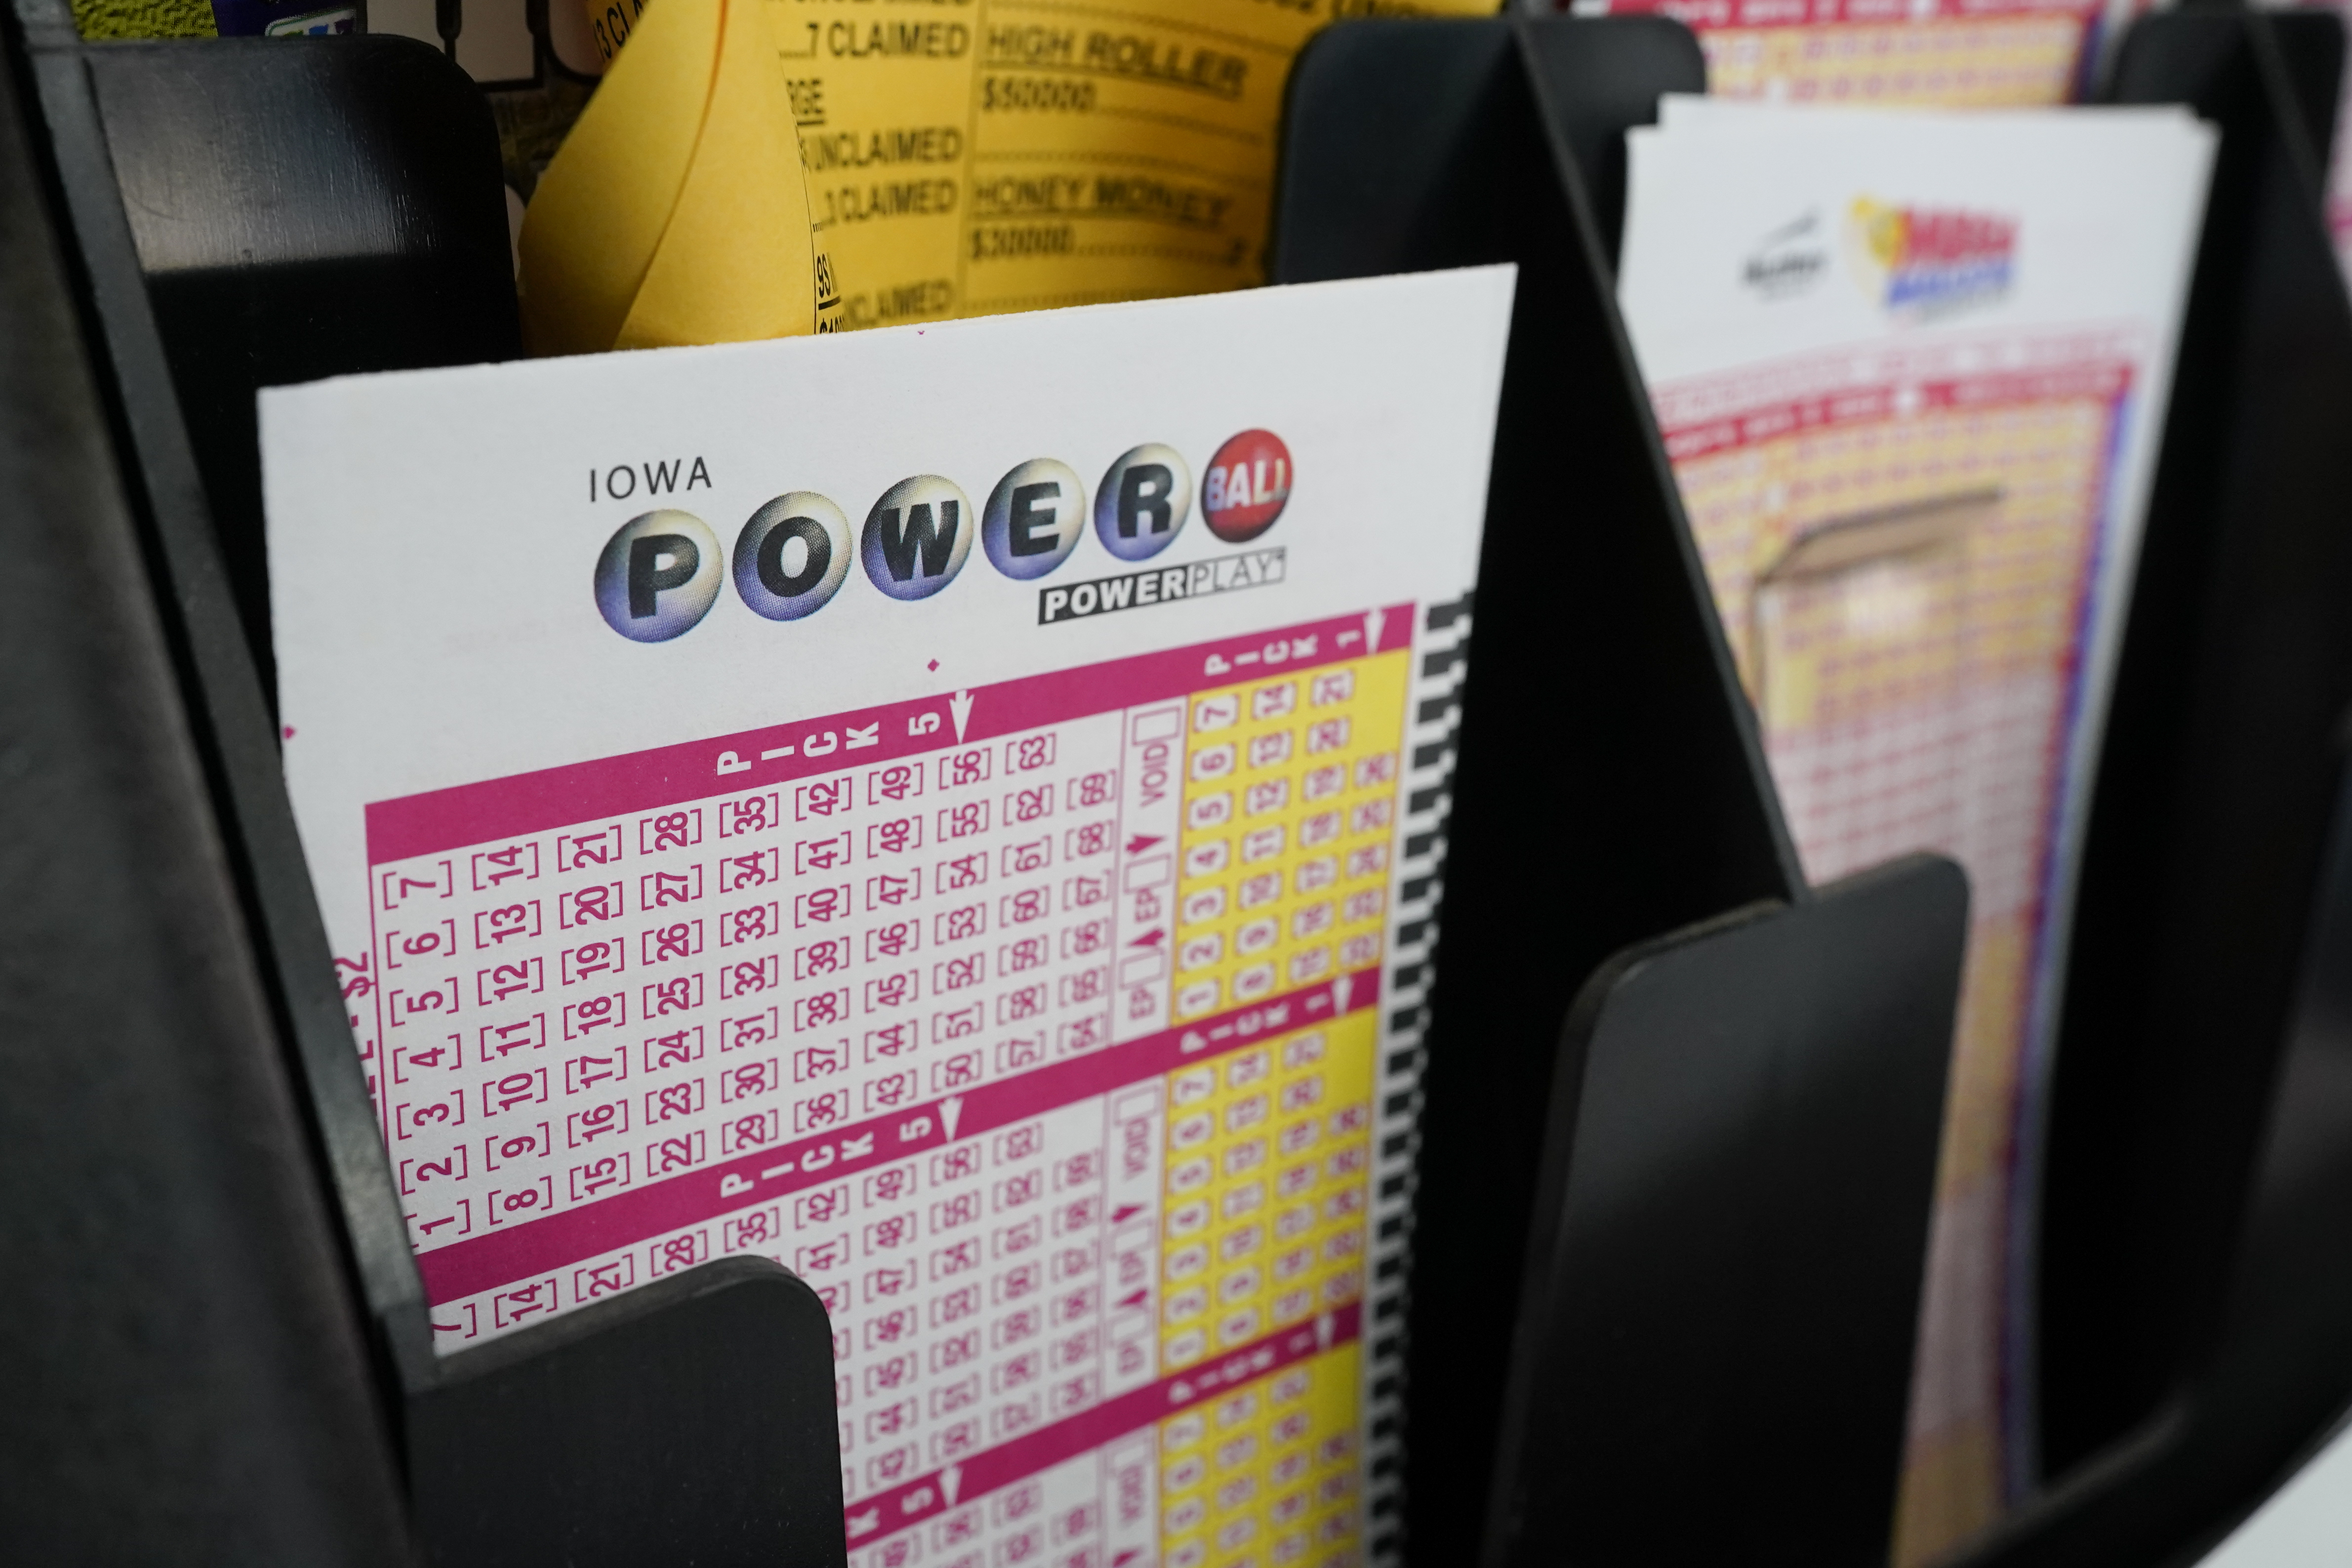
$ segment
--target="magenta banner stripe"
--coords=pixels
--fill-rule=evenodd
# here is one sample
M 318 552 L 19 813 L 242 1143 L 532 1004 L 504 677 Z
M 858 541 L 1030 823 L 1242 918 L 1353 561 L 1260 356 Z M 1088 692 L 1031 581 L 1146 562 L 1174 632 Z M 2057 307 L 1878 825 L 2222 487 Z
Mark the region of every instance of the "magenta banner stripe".
M 436 1305 L 585 1261 L 592 1257 L 769 1201 L 788 1193 L 981 1134 L 1055 1108 L 1156 1077 L 1190 1062 L 1238 1050 L 1264 1036 L 1313 1026 L 1376 1005 L 1381 982 L 1378 970 L 1366 970 L 1177 1028 L 845 1127 L 614 1194 L 555 1215 L 503 1227 L 418 1255 L 428 1301 Z
M 1192 694 L 1207 686 L 1329 664 L 1411 644 L 1414 607 L 1407 602 L 1368 614 L 1346 616 L 973 688 L 961 737 L 947 694 L 374 802 L 365 808 L 370 864 L 380 864 L 603 818 L 667 806 L 852 767 L 915 756 L 1086 716 Z
M 1669 456 L 1675 461 L 1781 438 L 1792 432 L 1884 421 L 1902 411 L 1957 409 L 2096 397 L 2111 403 L 2130 390 L 2129 365 L 2098 364 L 1920 381 L 1871 387 L 1849 387 L 1744 409 L 1731 414 L 1694 419 L 1662 432 Z
M 1237 1385 L 1260 1378 L 1329 1348 L 1356 1341 L 1361 1333 L 1360 1304 L 1349 1303 L 1317 1320 L 1278 1331 L 1199 1366 L 1087 1408 L 1032 1433 L 973 1455 L 969 1460 L 926 1475 L 845 1510 L 847 1538 L 854 1543 L 892 1533 L 971 1499 L 996 1490 L 1211 1398 Z

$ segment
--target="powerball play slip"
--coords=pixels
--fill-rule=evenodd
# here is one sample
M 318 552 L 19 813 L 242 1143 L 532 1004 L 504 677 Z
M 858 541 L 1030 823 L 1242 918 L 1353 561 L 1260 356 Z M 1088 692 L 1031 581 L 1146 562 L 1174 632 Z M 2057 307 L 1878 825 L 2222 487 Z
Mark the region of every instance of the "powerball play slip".
M 1363 1560 L 1385 1375 L 1372 1326 L 1402 1281 L 1417 1048 L 1513 272 L 1502 267 L 992 319 L 866 334 L 345 379 L 263 395 L 267 499 L 286 772 L 442 1352 L 457 1352 L 709 1259 L 772 1257 L 815 1289 L 832 1318 L 846 1532 L 856 1568 L 1359 1563 Z

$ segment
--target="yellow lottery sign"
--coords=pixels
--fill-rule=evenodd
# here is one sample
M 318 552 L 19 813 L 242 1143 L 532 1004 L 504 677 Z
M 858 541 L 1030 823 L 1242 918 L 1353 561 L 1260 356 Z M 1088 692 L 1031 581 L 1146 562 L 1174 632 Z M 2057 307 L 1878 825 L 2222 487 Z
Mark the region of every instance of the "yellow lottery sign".
M 1255 0 L 1189 0 L 1182 5 L 1120 0 L 1073 6 L 1055 0 L 973 0 L 923 8 L 919 16 L 856 0 L 767 0 L 800 113 L 812 211 L 841 276 L 847 327 L 1219 290 L 1261 283 L 1283 93 L 1293 57 L 1311 36 L 1338 16 L 1410 10 L 1460 15 L 1492 13 L 1495 0 L 1436 0 L 1412 6 L 1333 0 L 1273 6 Z
M 917 8 L 856 0 L 727 0 L 764 8 L 778 65 L 767 86 L 798 127 L 825 327 L 859 328 L 998 312 L 1220 290 L 1262 283 L 1283 94 L 1292 59 L 1313 34 L 1341 16 L 1491 14 L 1496 0 L 1189 0 L 1181 6 L 1131 0 L 947 0 Z M 625 61 L 653 35 L 636 0 L 587 0 L 601 44 Z M 642 123 L 648 146 L 679 134 L 655 120 L 690 121 L 700 99 L 682 88 L 659 103 L 640 93 L 613 120 Z M 743 188 L 773 188 L 778 206 L 801 194 L 803 170 L 733 168 Z
M 820 282 L 786 92 L 757 0 L 683 0 L 652 8 L 635 18 L 634 45 L 617 57 L 536 190 L 520 236 L 523 320 L 528 347 L 541 354 L 752 340 L 809 333 L 816 325 Z M 600 38 L 619 12 L 598 19 Z

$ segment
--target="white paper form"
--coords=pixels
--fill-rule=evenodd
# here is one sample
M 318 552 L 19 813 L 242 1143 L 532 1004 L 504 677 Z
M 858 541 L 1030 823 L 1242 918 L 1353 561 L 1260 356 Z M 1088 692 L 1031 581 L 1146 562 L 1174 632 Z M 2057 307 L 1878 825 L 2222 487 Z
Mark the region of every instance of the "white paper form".
M 1951 852 L 1970 873 L 1973 910 L 1923 1329 L 1900 1555 L 1914 1560 L 1993 1517 L 2004 1491 L 2004 1389 L 2019 1387 L 2025 1236 L 2074 858 L 2213 148 L 2210 132 L 2177 110 L 1909 113 L 1670 101 L 1664 127 L 1633 132 L 1621 298 L 1726 630 L 1763 721 L 1767 752 L 1809 875 L 1822 881 L 1918 847 Z
M 2312 1456 L 2219 1545 L 2200 1560 L 2200 1568 L 2335 1568 L 2352 1552 L 2352 1441 L 2339 1427 L 2316 1454 Z
M 773 1256 L 817 1288 L 833 1317 L 852 1560 L 857 1566 L 1360 1562 L 1375 1402 L 1364 1334 L 1397 1247 L 1414 1054 L 1447 768 L 1512 287 L 1506 267 L 983 319 L 851 336 L 359 378 L 264 393 L 262 427 L 287 775 L 445 1353 L 730 1252 Z

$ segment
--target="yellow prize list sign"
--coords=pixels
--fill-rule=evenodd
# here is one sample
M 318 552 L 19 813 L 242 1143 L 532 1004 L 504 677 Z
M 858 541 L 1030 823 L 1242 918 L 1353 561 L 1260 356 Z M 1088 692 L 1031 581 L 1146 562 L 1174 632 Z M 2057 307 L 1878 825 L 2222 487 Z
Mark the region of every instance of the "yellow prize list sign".
M 808 333 L 816 325 L 815 263 L 782 79 L 755 0 L 682 0 L 639 16 L 633 47 L 618 57 L 535 192 L 520 238 L 524 328 L 528 347 L 541 354 L 762 339 Z
M 763 272 L 757 258 L 777 242 L 707 235 L 736 259 L 702 267 L 692 287 L 740 290 L 770 302 L 757 308 L 668 298 L 666 279 L 647 277 L 637 333 L 593 343 L 610 307 L 580 334 L 539 326 L 547 316 L 569 322 L 572 308 L 530 306 L 535 350 L 716 340 L 1220 290 L 1261 283 L 1283 93 L 1292 59 L 1314 32 L 1346 16 L 1489 14 L 1496 0 L 1310 0 L 1278 6 L 1257 0 L 679 0 L 674 8 L 734 16 L 764 9 L 774 69 L 726 52 L 707 86 L 689 81 L 694 47 L 671 41 L 643 0 L 590 0 L 590 15 L 614 69 L 548 174 L 551 183 L 618 192 L 616 241 L 603 240 L 578 203 L 562 224 L 526 220 L 525 298 L 542 294 L 540 269 L 628 275 L 664 191 L 677 191 L 687 172 L 763 212 L 803 204 L 815 238 L 807 322 L 753 332 L 803 297 L 793 263 Z M 695 131 L 734 91 L 762 96 L 800 131 L 798 161 L 745 135 L 705 152 Z M 661 71 L 626 68 L 649 40 L 664 40 Z M 569 257 L 609 244 L 613 259 Z M 710 21 L 674 29 L 699 38 Z

